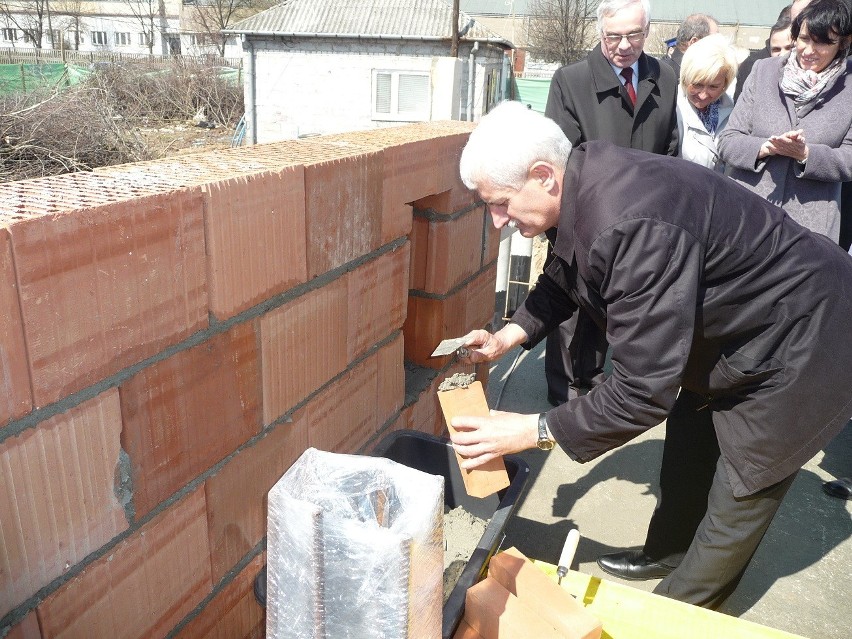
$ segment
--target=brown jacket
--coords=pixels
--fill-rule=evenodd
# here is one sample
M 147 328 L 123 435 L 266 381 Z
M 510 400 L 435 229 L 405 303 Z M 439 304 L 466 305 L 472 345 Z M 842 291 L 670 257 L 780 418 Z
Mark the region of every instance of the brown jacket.
M 547 413 L 556 440 L 575 459 L 585 462 L 627 441 L 666 418 L 681 387 L 706 395 L 735 496 L 747 496 L 794 473 L 840 431 L 852 415 L 852 260 L 839 246 L 793 222 L 783 211 L 725 177 L 690 162 L 591 141 L 573 150 L 566 169 L 562 210 L 554 250 L 556 257 L 512 319 L 530 335 L 529 348 L 581 306 L 605 329 L 612 348 L 613 374 L 593 391 Z

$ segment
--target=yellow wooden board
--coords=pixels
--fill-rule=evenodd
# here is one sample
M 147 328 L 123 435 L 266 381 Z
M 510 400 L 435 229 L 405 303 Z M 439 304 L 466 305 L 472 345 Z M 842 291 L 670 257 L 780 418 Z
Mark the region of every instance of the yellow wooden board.
M 800 635 L 792 634 L 718 612 L 699 607 L 571 570 L 562 580 L 562 586 L 586 606 L 589 611 L 601 620 L 603 627 L 602 639 L 806 639 Z M 533 562 L 556 580 L 556 566 L 543 562 Z

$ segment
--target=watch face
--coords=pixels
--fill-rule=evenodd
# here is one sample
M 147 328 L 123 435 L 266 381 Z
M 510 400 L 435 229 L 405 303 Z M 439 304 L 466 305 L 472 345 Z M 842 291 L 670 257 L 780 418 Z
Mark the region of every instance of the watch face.
M 544 439 L 537 442 L 537 447 L 542 450 L 551 450 L 554 446 L 554 442 L 548 439 Z

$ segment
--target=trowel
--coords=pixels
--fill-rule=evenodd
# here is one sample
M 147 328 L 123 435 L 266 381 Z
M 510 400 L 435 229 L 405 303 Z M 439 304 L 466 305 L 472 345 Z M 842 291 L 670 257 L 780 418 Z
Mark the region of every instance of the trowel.
M 460 337 L 456 338 L 442 340 L 433 352 L 430 357 L 434 357 L 448 355 L 455 353 L 461 358 L 468 357 L 470 350 L 463 346 L 466 337 Z

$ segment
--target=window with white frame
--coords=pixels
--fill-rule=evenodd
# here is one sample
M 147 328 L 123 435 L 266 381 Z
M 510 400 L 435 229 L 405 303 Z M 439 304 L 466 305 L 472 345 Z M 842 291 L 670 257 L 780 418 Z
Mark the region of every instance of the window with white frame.
M 93 45 L 108 45 L 107 32 L 103 31 L 91 31 L 91 41 Z
M 429 119 L 431 110 L 431 78 L 429 72 L 382 70 L 372 70 L 373 80 L 372 120 L 412 121 L 424 121 Z
M 144 33 L 138 33 L 138 45 L 141 46 L 147 47 L 149 44 L 148 38 L 146 33 L 142 32 Z
M 17 41 L 17 29 L 13 28 L 3 28 L 0 34 L 0 38 L 4 41 L 8 42 L 12 42 Z
M 207 44 L 206 34 L 200 33 L 194 33 L 190 35 L 190 46 L 203 46 Z
M 116 32 L 115 35 L 115 44 L 122 46 L 131 45 L 131 33 L 127 32 Z

